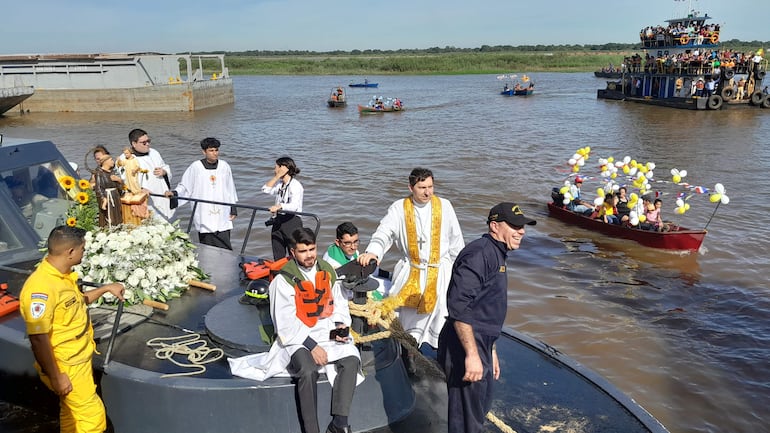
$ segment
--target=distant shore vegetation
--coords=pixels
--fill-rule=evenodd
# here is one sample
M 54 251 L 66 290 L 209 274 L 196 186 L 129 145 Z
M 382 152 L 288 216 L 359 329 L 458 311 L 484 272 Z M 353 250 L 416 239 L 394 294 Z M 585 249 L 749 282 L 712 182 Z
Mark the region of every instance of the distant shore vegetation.
M 491 74 L 515 72 L 585 72 L 597 70 L 612 64 L 617 67 L 622 63 L 624 57 L 644 51 L 638 44 L 609 43 L 600 45 L 557 45 L 493 46 L 484 45 L 478 48 L 435 47 L 426 49 L 364 50 L 317 52 L 311 51 L 264 51 L 260 50 L 225 52 L 225 63 L 231 75 L 384 75 Z M 720 49 L 747 52 L 770 46 L 770 42 L 729 40 L 721 42 Z M 220 67 L 217 62 L 203 64 L 205 69 L 215 71 Z

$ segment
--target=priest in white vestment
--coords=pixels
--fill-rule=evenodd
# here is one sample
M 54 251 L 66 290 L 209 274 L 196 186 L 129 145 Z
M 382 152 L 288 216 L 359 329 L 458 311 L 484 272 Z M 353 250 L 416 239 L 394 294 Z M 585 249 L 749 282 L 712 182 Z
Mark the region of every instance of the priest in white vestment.
M 219 150 L 221 143 L 215 138 L 210 137 L 203 139 L 200 143 L 204 155 L 203 159 L 193 162 L 184 173 L 180 182 L 174 191 L 165 192 L 167 196 L 179 196 L 232 204 L 232 206 L 206 203 L 198 203 L 193 219 L 193 225 L 199 236 L 200 243 L 232 250 L 230 235 L 233 225 L 232 220 L 237 216 L 237 210 L 234 205 L 238 200 L 231 169 L 226 161 L 219 159 Z M 180 199 L 180 206 L 188 202 Z
M 140 187 L 154 194 L 164 195 L 166 191 L 170 190 L 170 181 L 172 177 L 170 166 L 166 164 L 158 151 L 150 148 L 151 141 L 146 132 L 140 129 L 134 129 L 129 134 L 129 140 L 131 144 L 132 150 L 140 166 L 141 171 L 138 175 L 138 179 Z M 150 198 L 151 204 L 157 213 L 170 220 L 174 215 L 174 211 L 170 206 L 170 202 L 168 198 L 151 196 Z M 125 161 L 125 156 L 121 154 L 118 159 L 120 161 Z M 127 173 L 123 173 L 124 182 L 126 179 Z
M 402 256 L 394 267 L 389 297 L 398 296 L 402 306 L 399 310 L 399 319 L 404 328 L 416 339 L 418 344 L 427 343 L 435 349 L 438 345 L 438 337 L 447 316 L 446 294 L 454 261 L 464 245 L 461 229 L 452 205 L 448 200 L 435 196 L 433 192 L 433 174 L 429 169 L 415 168 L 411 173 L 409 179 L 410 196 L 396 201 L 391 205 L 371 239 L 365 253 L 358 257 L 359 264 L 365 265 L 372 259 L 376 259 L 378 264 L 393 244 L 397 246 Z

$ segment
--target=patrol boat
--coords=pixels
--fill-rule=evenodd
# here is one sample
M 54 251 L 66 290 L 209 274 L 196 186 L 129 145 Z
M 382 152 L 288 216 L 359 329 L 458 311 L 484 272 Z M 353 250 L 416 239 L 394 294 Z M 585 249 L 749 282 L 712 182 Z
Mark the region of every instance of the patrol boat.
M 745 56 L 739 53 L 719 51 L 720 26 L 709 22 L 710 16 L 688 8 L 688 12 L 683 16 L 667 20 L 663 26 L 650 26 L 640 32 L 641 47 L 644 53 L 625 58 L 620 79 L 607 82 L 606 88 L 597 90 L 597 99 L 620 100 L 682 109 L 703 110 L 712 110 L 753 107 L 770 108 L 767 85 L 762 83 L 766 74 L 767 60 L 762 59 L 762 49 Z
M 206 371 L 195 376 L 162 377 L 181 369 L 166 359 L 158 359 L 147 343 L 152 338 L 196 334 L 231 357 L 265 351 L 269 348 L 257 329 L 270 321 L 263 312 L 239 301 L 245 290 L 239 267 L 244 255 L 199 244 L 197 251 L 201 267 L 210 272 L 216 291 L 193 289 L 168 302 L 168 310 L 153 310 L 147 306 L 129 307 L 120 315 L 115 308 L 98 307 L 90 309 L 99 353 L 94 358 L 95 375 L 112 429 L 117 433 L 162 432 L 167 433 L 220 432 L 299 432 L 292 380 L 280 376 L 259 382 L 232 376 L 225 358 L 205 365 Z M 496 383 L 496 393 L 489 419 L 519 431 L 622 431 L 628 433 L 664 433 L 668 431 L 653 416 L 607 381 L 547 344 L 506 327 L 497 345 L 504 379 Z M 63 192 L 44 189 L 39 181 L 47 171 L 74 176 L 75 172 L 51 141 L 6 139 L 0 146 L 0 175 L 23 180 L 29 191 L 44 197 L 19 207 L 4 182 L 0 182 L 0 283 L 5 282 L 11 295 L 17 297 L 26 278 L 42 256 L 38 246 L 54 226 L 61 224 L 68 205 Z M 447 412 L 445 383 L 432 360 L 421 360 L 414 375 L 408 374 L 400 354 L 400 344 L 390 338 L 375 340 L 361 351 L 365 380 L 356 388 L 350 419 L 353 431 L 445 433 Z M 22 420 L 37 430 L 42 419 L 52 420 L 45 425 L 55 425 L 59 400 L 38 379 L 23 320 L 17 309 L 0 317 L 0 400 L 34 410 L 34 418 Z M 332 387 L 322 384 L 318 386 L 319 424 L 324 427 L 331 419 L 327 409 Z M 268 210 L 241 204 L 252 213 L 251 223 L 257 210 Z M 0 419 L 0 428 L 12 421 Z M 302 215 L 318 221 L 311 213 Z

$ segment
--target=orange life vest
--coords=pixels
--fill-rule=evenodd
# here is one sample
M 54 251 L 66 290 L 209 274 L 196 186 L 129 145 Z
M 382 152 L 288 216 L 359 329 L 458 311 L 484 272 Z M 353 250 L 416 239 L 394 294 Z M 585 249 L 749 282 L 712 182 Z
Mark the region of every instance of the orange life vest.
M 325 262 L 319 260 L 317 264 L 318 269 L 315 278 L 315 283 L 305 280 L 296 263 L 293 259 L 283 267 L 280 272 L 294 286 L 295 294 L 296 315 L 303 323 L 309 327 L 315 326 L 319 319 L 330 317 L 334 310 L 334 302 L 332 292 L 332 287 L 336 279 L 333 268 Z

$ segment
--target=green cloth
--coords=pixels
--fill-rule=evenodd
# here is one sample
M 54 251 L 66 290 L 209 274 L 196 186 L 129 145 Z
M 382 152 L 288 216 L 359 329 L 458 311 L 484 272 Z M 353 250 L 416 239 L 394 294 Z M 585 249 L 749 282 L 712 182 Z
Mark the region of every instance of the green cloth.
M 327 253 L 328 253 L 329 257 L 336 261 L 341 265 L 345 265 L 353 259 L 356 259 L 359 256 L 357 251 L 352 258 L 352 259 L 348 259 L 342 249 L 336 244 L 332 244 L 328 249 Z

